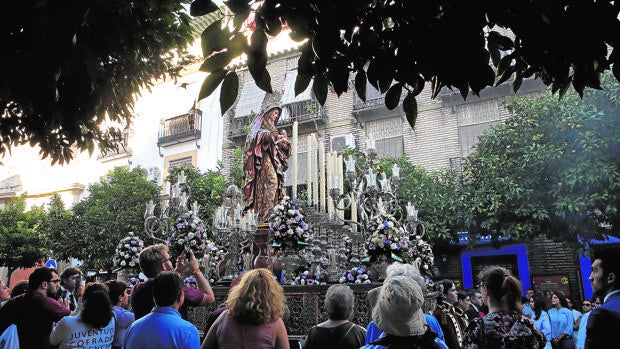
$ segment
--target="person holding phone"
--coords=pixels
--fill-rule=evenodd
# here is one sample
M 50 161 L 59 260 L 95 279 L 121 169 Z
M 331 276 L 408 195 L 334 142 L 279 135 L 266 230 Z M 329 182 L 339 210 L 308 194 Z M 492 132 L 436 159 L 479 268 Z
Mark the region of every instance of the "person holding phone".
M 176 271 L 180 273 L 185 270 L 189 270 L 196 280 L 197 289 L 187 286 L 184 287 L 184 301 L 179 311 L 183 318 L 187 320 L 187 308 L 207 305 L 215 302 L 215 297 L 212 289 L 199 267 L 199 262 L 191 250 L 183 252 L 177 259 L 176 269 L 173 267 L 168 247 L 164 244 L 155 244 L 147 247 L 141 251 L 139 258 L 141 270 L 148 279 L 147 281 L 136 284 L 133 289 L 130 297 L 131 307 L 135 315 L 136 320 L 150 313 L 155 304 L 152 295 L 152 282 L 162 271 Z

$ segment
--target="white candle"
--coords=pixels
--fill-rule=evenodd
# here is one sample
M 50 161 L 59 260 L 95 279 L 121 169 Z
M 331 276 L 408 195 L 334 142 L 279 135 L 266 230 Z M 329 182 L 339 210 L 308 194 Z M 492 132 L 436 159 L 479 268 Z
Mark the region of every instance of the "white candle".
M 319 173 L 315 170 L 311 172 L 312 178 L 313 200 L 313 205 L 318 206 L 319 204 L 319 189 L 318 185 L 319 181 Z M 311 140 L 312 148 L 312 152 L 311 161 L 313 167 L 317 165 L 317 142 L 316 135 L 312 134 Z
M 312 187 L 312 149 L 312 134 L 309 134 L 306 138 L 307 161 L 307 176 L 306 181 L 307 201 L 307 205 L 310 206 L 312 205 L 313 190 Z
M 327 171 L 327 176 L 326 180 L 327 188 L 327 195 L 329 195 L 329 189 L 330 191 L 333 187 L 333 166 L 332 155 L 330 151 L 327 155 L 326 165 Z M 332 200 L 328 197 L 326 197 L 327 202 L 326 203 L 327 205 L 326 210 L 330 215 L 330 219 L 333 212 L 332 209 Z
M 338 178 L 337 184 L 340 193 L 344 193 L 344 175 L 343 160 L 343 156 L 341 155 L 337 155 L 336 160 L 338 170 L 338 174 L 339 180 Z M 342 210 L 339 210 L 339 215 L 341 219 L 344 219 L 344 201 L 341 206 Z
M 357 223 L 357 205 L 354 192 L 351 192 L 351 207 L 350 205 L 351 213 L 351 220 L 353 223 Z M 355 224 L 353 224 L 352 227 L 356 230 L 357 228 Z
M 297 163 L 298 155 L 298 121 L 295 120 L 293 123 L 292 132 L 293 132 L 292 147 L 293 160 L 292 175 L 293 176 L 292 181 L 292 198 L 297 200 L 297 194 L 298 172 L 298 161 Z
M 326 181 L 325 158 L 325 149 L 324 144 L 322 139 L 318 139 L 319 147 L 319 168 L 320 168 L 319 172 L 320 178 L 319 177 L 320 187 L 320 206 L 319 211 L 326 212 L 326 186 L 325 179 Z

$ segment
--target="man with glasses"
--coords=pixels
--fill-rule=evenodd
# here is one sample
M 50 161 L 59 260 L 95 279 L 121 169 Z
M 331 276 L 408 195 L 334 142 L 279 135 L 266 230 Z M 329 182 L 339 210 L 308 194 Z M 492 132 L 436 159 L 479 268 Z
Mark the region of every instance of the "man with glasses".
M 28 281 L 28 290 L 23 294 L 10 299 L 0 310 L 0 334 L 12 324 L 16 324 L 21 348 L 40 348 L 45 349 L 49 347 L 49 339 L 53 324 L 71 313 L 68 307 L 68 302 L 60 303 L 52 298 L 57 292 L 60 286 L 60 279 L 55 269 L 44 267 L 39 267 L 32 272 Z
M 584 349 L 585 345 L 586 335 L 586 327 L 588 320 L 589 315 L 592 309 L 594 304 L 594 300 L 588 300 L 584 300 L 582 305 L 583 315 L 580 317 L 575 326 L 578 328 L 577 333 L 575 337 L 576 349 Z

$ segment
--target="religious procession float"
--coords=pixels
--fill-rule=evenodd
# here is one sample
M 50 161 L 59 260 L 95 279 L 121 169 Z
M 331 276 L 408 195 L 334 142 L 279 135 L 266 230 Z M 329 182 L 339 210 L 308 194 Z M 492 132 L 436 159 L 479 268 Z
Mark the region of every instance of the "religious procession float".
M 183 171 L 170 187 L 170 193 L 161 203 L 159 216 L 155 216 L 156 203 L 150 202 L 146 204 L 144 232 L 150 239 L 167 244 L 174 255 L 190 250 L 202 261 L 203 271 L 213 286 L 217 299 L 210 309 L 195 309 L 194 320 L 201 329 L 207 312 L 225 301 L 231 281 L 247 270 L 260 267 L 269 268 L 284 286 L 289 309 L 295 316 L 288 319 L 287 328 L 290 335 L 304 335 L 309 328 L 325 319 L 321 304 L 327 287 L 334 283 L 348 283 L 354 291 L 357 303 L 354 323 L 368 323 L 369 315 L 366 292 L 384 280 L 386 267 L 394 262 L 415 264 L 431 284 L 433 256 L 432 247 L 424 240 L 425 226 L 418 219 L 418 212 L 412 203 L 400 203 L 395 195 L 400 182 L 399 167 L 395 164 L 386 172 L 378 172 L 375 160 L 377 155 L 374 140 L 368 139 L 365 153 L 353 149 L 344 153 L 326 152 L 322 143 L 314 137 L 308 137 L 307 176 L 305 200 L 298 200 L 296 165 L 290 169 L 286 159 L 297 146 L 297 124 L 293 123 L 293 134 L 290 142 L 286 133 L 276 128 L 281 111 L 280 107 L 268 107 L 256 116 L 246 140 L 246 155 L 244 159 L 244 188 L 227 187 L 221 206 L 216 209 L 210 232 L 198 215 L 199 209 L 197 201 L 190 205 L 191 191 Z M 138 256 L 145 244 L 138 234 L 131 233 L 118 243 L 114 259 L 116 267 L 124 271 L 135 282 L 139 272 Z M 293 171 L 293 184 L 291 194 L 284 191 L 284 173 L 287 169 Z M 193 284 L 191 275 L 186 278 L 186 283 Z

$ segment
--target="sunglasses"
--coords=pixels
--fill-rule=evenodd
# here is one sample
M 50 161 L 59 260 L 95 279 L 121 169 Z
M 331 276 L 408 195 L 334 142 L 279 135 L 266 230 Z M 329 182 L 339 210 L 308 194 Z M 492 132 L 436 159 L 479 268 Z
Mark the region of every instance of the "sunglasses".
M 57 279 L 53 280 L 48 281 L 51 283 L 60 283 L 60 279 Z
M 593 305 L 590 303 L 583 303 L 583 306 L 589 306 L 589 307 Z

